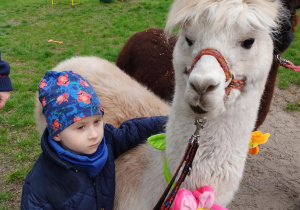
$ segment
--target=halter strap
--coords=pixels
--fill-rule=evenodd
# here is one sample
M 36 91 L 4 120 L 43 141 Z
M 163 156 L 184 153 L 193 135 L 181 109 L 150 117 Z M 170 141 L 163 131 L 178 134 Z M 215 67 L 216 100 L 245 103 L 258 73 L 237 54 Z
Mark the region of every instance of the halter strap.
M 196 64 L 200 59 L 203 55 L 210 55 L 215 57 L 219 63 L 223 70 L 226 78 L 225 82 L 228 82 L 231 78 L 231 81 L 227 87 L 225 89 L 225 97 L 227 97 L 230 93 L 231 89 L 235 89 L 242 90 L 246 84 L 246 82 L 242 80 L 240 80 L 234 79 L 234 77 L 230 71 L 230 70 L 225 59 L 219 51 L 215 49 L 211 48 L 206 48 L 202 50 L 201 50 L 194 60 L 191 67 L 187 72 L 188 75 L 190 75 Z

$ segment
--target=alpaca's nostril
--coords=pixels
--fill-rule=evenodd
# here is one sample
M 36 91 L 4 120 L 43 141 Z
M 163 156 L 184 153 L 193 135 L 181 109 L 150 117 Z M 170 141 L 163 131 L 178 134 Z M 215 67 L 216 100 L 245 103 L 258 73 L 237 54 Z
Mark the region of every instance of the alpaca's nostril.
M 213 91 L 218 87 L 220 83 L 216 84 L 218 85 L 209 85 L 206 90 L 205 92 L 209 92 Z
M 197 92 L 198 92 L 198 91 L 195 85 L 194 84 L 190 84 L 191 88 L 192 89 Z

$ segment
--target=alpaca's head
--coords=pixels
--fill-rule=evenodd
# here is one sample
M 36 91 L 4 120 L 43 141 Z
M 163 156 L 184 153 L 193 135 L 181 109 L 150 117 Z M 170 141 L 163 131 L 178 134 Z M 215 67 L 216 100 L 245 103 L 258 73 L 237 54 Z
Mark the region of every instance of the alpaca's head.
M 284 13 L 279 0 L 176 0 L 170 10 L 166 26 L 166 30 L 167 34 L 171 32 L 175 26 L 179 26 L 179 34 L 173 55 L 173 63 L 175 71 L 176 86 L 175 89 L 174 102 L 180 104 L 192 112 L 201 115 L 210 115 L 225 110 L 227 106 L 234 103 L 240 95 L 249 91 L 258 89 L 261 94 L 272 62 L 273 50 L 273 43 L 271 34 L 277 31 L 279 21 Z M 224 72 L 216 58 L 210 55 L 204 55 L 196 62 L 192 71 L 188 73 L 191 66 L 195 58 L 204 48 L 211 48 L 215 49 L 221 53 L 235 79 L 246 81 L 247 84 L 242 91 L 234 89 L 225 98 L 225 89 L 230 81 L 226 81 Z M 260 100 L 260 95 L 258 98 L 253 100 Z

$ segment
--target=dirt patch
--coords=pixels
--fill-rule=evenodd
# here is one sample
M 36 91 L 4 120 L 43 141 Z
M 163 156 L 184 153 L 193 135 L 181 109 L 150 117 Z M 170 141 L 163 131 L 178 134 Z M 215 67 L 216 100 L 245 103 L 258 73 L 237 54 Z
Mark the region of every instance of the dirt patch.
M 288 210 L 300 210 L 300 112 L 286 112 L 285 109 L 287 102 L 297 102 L 300 97 L 300 87 L 293 86 L 287 90 L 281 90 L 276 87 L 270 111 L 263 125 L 258 129 L 265 133 L 267 132 L 271 134 L 268 142 L 260 146 L 260 151 L 256 156 L 249 155 L 246 165 L 243 179 L 240 188 L 231 204 L 228 208 L 231 210 L 239 210 L 243 209 L 248 210 L 277 210 L 281 209 Z

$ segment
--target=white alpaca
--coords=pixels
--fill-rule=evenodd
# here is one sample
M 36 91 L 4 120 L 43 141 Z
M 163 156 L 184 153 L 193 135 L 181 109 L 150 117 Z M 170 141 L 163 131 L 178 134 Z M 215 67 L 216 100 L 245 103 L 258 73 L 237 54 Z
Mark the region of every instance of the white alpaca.
M 217 204 L 224 206 L 228 205 L 237 190 L 242 177 L 245 161 L 247 156 L 249 139 L 254 126 L 261 96 L 263 92 L 266 80 L 272 61 L 273 44 L 269 33 L 277 26 L 276 22 L 281 14 L 279 1 L 263 0 L 226 0 L 220 1 L 176 0 L 172 6 L 168 18 L 166 29 L 169 34 L 176 25 L 180 26 L 179 37 L 173 53 L 173 63 L 175 71 L 175 93 L 167 126 L 167 146 L 166 151 L 156 151 L 145 146 L 143 154 L 145 164 L 137 168 L 131 167 L 128 171 L 125 165 L 117 164 L 117 191 L 115 205 L 116 209 L 126 208 L 131 209 L 153 208 L 167 184 L 163 174 L 163 164 L 165 156 L 171 173 L 175 172 L 184 153 L 189 138 L 195 131 L 194 120 L 195 116 L 206 116 L 208 120 L 200 135 L 200 146 L 195 157 L 191 174 L 181 186 L 193 190 L 205 185 L 211 185 L 215 191 Z M 245 79 L 247 83 L 246 87 L 241 91 L 233 89 L 224 103 L 225 87 L 225 75 L 217 60 L 211 56 L 203 56 L 197 63 L 189 77 L 186 73 L 194 59 L 201 50 L 208 47 L 214 48 L 220 51 L 225 58 L 236 79 Z M 128 174 L 128 183 L 120 182 L 121 173 Z M 132 161 L 132 165 L 137 165 L 132 159 L 125 157 L 116 161 Z M 136 170 L 141 172 L 135 175 Z
M 281 6 L 278 0 L 176 0 L 171 8 L 165 30 L 170 33 L 176 25 L 180 27 L 178 40 L 174 50 L 173 61 L 175 72 L 175 93 L 171 108 L 166 130 L 167 138 L 167 147 L 165 151 L 157 151 L 147 144 L 142 145 L 119 157 L 116 161 L 116 192 L 114 209 L 152 209 L 156 203 L 167 185 L 163 171 L 163 164 L 166 156 L 170 173 L 174 173 L 184 153 L 189 137 L 195 132 L 194 117 L 207 117 L 207 122 L 200 134 L 199 148 L 195 157 L 191 173 L 181 186 L 192 191 L 204 185 L 209 185 L 215 190 L 216 203 L 222 206 L 229 204 L 238 188 L 242 177 L 248 150 L 249 139 L 254 126 L 261 97 L 272 61 L 273 45 L 270 32 L 276 28 L 279 17 L 285 11 L 280 11 Z M 128 78 L 122 82 L 123 78 L 111 76 L 121 74 L 117 68 L 112 72 L 109 67 L 105 73 L 96 58 L 75 58 L 69 62 L 78 62 L 70 68 L 87 78 L 95 88 L 106 110 L 113 106 L 105 115 L 107 117 L 114 116 L 107 121 L 112 122 L 114 117 L 122 116 L 118 121 L 140 116 L 159 115 L 168 113 L 168 105 L 149 93 L 147 101 L 143 102 L 146 95 L 146 89 Z M 214 56 L 204 55 L 196 64 L 192 71 L 188 76 L 187 71 L 200 51 L 206 47 L 214 48 L 221 52 L 236 79 L 246 80 L 247 84 L 243 90 L 232 90 L 229 96 L 224 101 L 226 83 L 224 71 Z M 144 109 L 128 106 L 136 103 Z M 65 70 L 60 65 L 53 70 Z M 120 108 L 125 100 L 127 104 Z M 124 95 L 117 93 L 123 90 Z M 115 101 L 115 93 L 119 99 Z M 154 110 L 154 104 L 159 104 Z M 99 73 L 100 78 L 95 80 Z M 118 110 L 116 115 L 113 110 Z M 138 92 L 143 92 L 137 96 Z
M 196 189 L 204 185 L 209 185 L 214 188 L 216 195 L 216 203 L 225 206 L 232 200 L 241 180 L 247 155 L 249 139 L 255 123 L 260 98 L 262 94 L 272 59 L 273 44 L 270 35 L 271 28 L 275 28 L 280 6 L 279 1 L 233 1 L 204 1 L 176 0 L 170 11 L 166 28 L 169 33 L 175 25 L 180 25 L 179 37 L 173 55 L 173 61 L 175 72 L 175 93 L 167 126 L 167 148 L 165 152 L 157 151 L 146 151 L 147 166 L 142 174 L 142 186 L 136 189 L 139 193 L 133 192 L 129 195 L 125 185 L 117 182 L 117 189 L 127 191 L 127 196 L 123 197 L 117 193 L 116 207 L 123 207 L 131 209 L 140 209 L 144 207 L 152 208 L 166 186 L 163 174 L 163 165 L 164 157 L 167 156 L 170 172 L 174 173 L 185 150 L 189 137 L 195 131 L 194 116 L 206 116 L 208 121 L 200 134 L 200 146 L 195 158 L 190 176 L 186 178 L 182 186 L 191 190 Z M 189 77 L 185 72 L 191 65 L 193 60 L 202 49 L 208 47 L 218 49 L 223 55 L 236 78 L 247 80 L 247 85 L 242 91 L 232 90 L 227 100 L 224 102 L 225 75 L 217 60 L 211 56 L 203 56 L 198 62 Z M 205 110 L 207 114 L 198 114 L 194 112 L 203 113 Z M 129 201 L 128 197 L 133 197 Z

